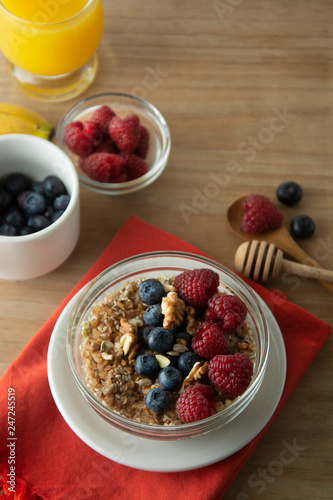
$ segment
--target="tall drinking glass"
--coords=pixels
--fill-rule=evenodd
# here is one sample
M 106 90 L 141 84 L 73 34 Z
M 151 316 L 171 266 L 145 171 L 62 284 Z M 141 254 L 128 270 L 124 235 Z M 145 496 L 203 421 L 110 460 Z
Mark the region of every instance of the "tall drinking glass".
M 103 31 L 103 12 L 101 0 L 0 0 L 0 48 L 7 60 L 8 70 L 12 80 L 20 89 L 31 96 L 42 99 L 58 101 L 73 98 L 85 90 L 95 77 L 98 65 L 96 53 Z

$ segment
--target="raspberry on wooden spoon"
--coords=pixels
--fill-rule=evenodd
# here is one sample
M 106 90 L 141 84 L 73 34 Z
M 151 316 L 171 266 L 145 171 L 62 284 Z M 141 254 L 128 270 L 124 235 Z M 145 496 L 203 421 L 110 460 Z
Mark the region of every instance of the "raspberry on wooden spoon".
M 244 213 L 240 228 L 243 232 L 251 234 L 259 234 L 280 227 L 283 221 L 283 215 L 277 206 L 266 196 L 259 194 L 251 194 L 243 201 L 242 208 Z

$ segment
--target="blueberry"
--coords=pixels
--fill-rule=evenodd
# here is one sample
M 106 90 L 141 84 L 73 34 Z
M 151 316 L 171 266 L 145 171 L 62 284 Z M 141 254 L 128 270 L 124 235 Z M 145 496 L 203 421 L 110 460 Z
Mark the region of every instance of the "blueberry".
M 52 205 L 47 205 L 45 210 L 43 214 L 44 216 L 50 220 L 51 220 L 51 218 L 55 212 L 55 211 Z
M 169 367 L 164 368 L 160 371 L 158 376 L 159 382 L 162 388 L 168 391 L 178 391 L 182 384 L 183 380 L 183 376 L 180 370 L 171 366 L 167 366 Z
M 290 181 L 291 182 L 284 182 L 277 188 L 276 193 L 277 199 L 282 203 L 288 206 L 293 206 L 297 204 L 301 200 L 303 193 L 301 186 L 298 183 Z
M 46 207 L 46 203 L 45 198 L 41 195 L 37 193 L 33 192 L 30 192 L 24 199 L 22 205 L 23 210 L 26 214 L 31 215 L 41 214 L 45 211 Z
M 311 217 L 304 215 L 297 215 L 291 220 L 290 227 L 291 233 L 294 237 L 301 238 L 309 238 L 314 234 L 315 230 L 315 224 Z
M 23 202 L 26 197 L 31 191 L 29 190 L 25 190 L 18 194 L 17 199 L 16 197 L 17 204 L 19 207 L 19 208 L 23 209 Z
M 177 339 L 180 339 L 185 340 L 186 344 L 186 347 L 190 348 L 191 347 L 192 339 L 192 335 L 186 332 L 176 332 L 174 335 L 174 340 L 176 344 Z
M 178 361 L 178 367 L 180 371 L 186 375 L 190 372 L 193 366 L 196 362 L 200 361 L 200 359 L 194 352 L 190 351 L 186 351 L 179 356 Z
M 44 183 L 41 181 L 33 181 L 30 187 L 30 190 L 39 194 L 44 195 Z
M 56 211 L 59 210 L 60 210 L 64 211 L 67 207 L 69 203 L 70 199 L 70 196 L 66 194 L 63 194 L 58 196 L 54 199 L 53 206 Z
M 5 223 L 0 226 L 0 235 L 5 236 L 16 236 L 17 234 L 17 232 L 14 226 Z
M 40 215 L 35 215 L 31 217 L 30 217 L 28 221 L 28 225 L 32 227 L 34 230 L 35 231 L 39 231 L 46 228 L 47 227 L 51 224 L 50 220 L 45 217 L 46 216 Z
M 147 348 L 148 346 L 148 338 L 149 334 L 153 328 L 152 326 L 145 326 L 140 330 L 140 334 L 141 340 L 140 340 Z
M 148 336 L 148 345 L 151 350 L 157 352 L 163 353 L 171 350 L 174 344 L 174 340 L 173 336 L 167 329 L 160 327 L 154 327 L 151 331 Z
M 52 214 L 51 219 L 51 223 L 53 223 L 57 220 L 63 215 L 64 211 L 62 210 L 58 210 Z
M 151 305 L 156 304 L 160 302 L 164 294 L 164 288 L 161 282 L 155 279 L 147 279 L 139 284 L 137 293 L 140 300 L 147 305 Z
M 147 377 L 149 377 L 153 376 L 157 374 L 160 368 L 157 360 L 154 355 L 148 354 L 144 354 L 140 355 L 136 358 L 134 368 L 136 372 L 140 375 Z
M 32 226 L 24 225 L 18 229 L 18 235 L 20 235 L 22 236 L 34 233 L 35 231 Z
M 5 209 L 9 208 L 12 202 L 12 196 L 9 192 L 5 190 L 1 190 L 0 193 L 0 211 L 7 210 Z
M 23 174 L 19 173 L 14 173 L 9 175 L 8 175 L 5 181 L 5 189 L 13 195 L 16 196 L 23 191 L 27 190 L 29 187 L 31 182 L 29 178 Z
M 168 393 L 164 389 L 160 388 L 152 388 L 147 394 L 145 398 L 145 404 L 149 410 L 156 414 L 160 414 L 164 412 L 169 408 L 170 402 L 170 398 Z
M 18 229 L 25 224 L 25 219 L 23 215 L 19 209 L 15 207 L 12 207 L 5 213 L 4 218 L 4 222 L 13 226 L 17 229 Z
M 54 175 L 49 175 L 44 179 L 43 183 L 43 187 L 44 193 L 46 197 L 53 200 L 58 196 L 63 194 L 67 194 L 67 191 L 65 186 L 59 177 Z
M 173 327 L 173 328 L 169 330 L 174 336 L 177 333 L 182 331 L 182 328 L 178 326 L 175 326 L 177 327 Z
M 164 316 L 161 311 L 161 307 L 159 304 L 155 304 L 150 306 L 145 310 L 143 317 L 145 323 L 149 326 L 161 326 L 163 322 Z

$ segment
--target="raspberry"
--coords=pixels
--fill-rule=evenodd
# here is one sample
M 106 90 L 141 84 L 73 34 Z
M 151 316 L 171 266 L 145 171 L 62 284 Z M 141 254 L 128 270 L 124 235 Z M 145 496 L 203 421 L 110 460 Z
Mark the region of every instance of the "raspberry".
M 84 172 L 92 179 L 101 182 L 110 182 L 117 183 L 126 181 L 126 175 L 124 168 L 125 163 L 124 159 L 117 155 L 106 153 L 95 153 L 85 158 L 80 158 L 79 165 L 83 172 Z
M 95 110 L 92 116 L 91 115 L 90 121 L 97 125 L 100 130 L 106 135 L 109 135 L 109 127 L 111 119 L 115 116 L 116 116 L 114 112 L 108 106 L 104 105 Z
M 176 404 L 176 412 L 177 416 L 182 422 L 187 423 L 198 421 L 211 416 L 216 412 L 216 401 L 213 389 L 207 385 L 198 384 L 186 387 L 179 397 Z
M 191 345 L 194 352 L 199 356 L 206 359 L 210 359 L 219 354 L 229 354 L 230 352 L 228 342 L 225 337 L 221 329 L 217 324 L 210 321 L 204 321 L 201 325 L 196 331 L 193 337 Z
M 140 177 L 148 172 L 148 166 L 146 162 L 140 157 L 130 153 L 120 153 L 120 155 L 125 161 L 125 169 L 127 173 L 128 180 L 132 180 Z
M 219 319 L 214 311 L 210 310 L 211 309 L 206 309 L 204 316 L 204 320 L 218 323 L 222 323 L 223 325 L 223 320 L 219 320 Z
M 149 133 L 147 129 L 143 126 L 140 126 L 140 139 L 138 145 L 135 150 L 134 153 L 138 156 L 144 159 L 148 156 L 147 155 L 149 147 Z
M 93 146 L 97 146 L 103 142 L 104 136 L 100 129 L 98 128 L 96 124 L 88 120 L 87 120 L 83 122 L 83 131 L 84 133 L 88 138 L 91 142 Z
M 93 152 L 96 153 L 106 153 L 117 154 L 118 152 L 117 148 L 111 140 L 106 140 L 95 148 Z
M 209 361 L 208 370 L 208 376 L 211 381 L 224 395 L 227 399 L 233 399 L 244 393 L 244 392 L 250 384 L 253 373 L 253 366 L 251 361 L 247 355 L 242 353 L 236 353 L 238 354 L 221 355 L 217 355 Z
M 225 332 L 232 332 L 238 329 L 244 322 L 247 312 L 247 306 L 238 296 L 225 294 L 224 292 L 219 294 L 214 294 L 208 301 L 208 310 L 205 314 L 205 319 L 208 319 L 216 321 L 223 320 L 222 329 Z
M 130 153 L 134 151 L 138 145 L 140 137 L 140 124 L 138 116 L 134 114 L 132 114 L 122 119 L 118 116 L 114 116 L 111 121 L 109 127 L 109 131 L 111 138 L 121 151 Z
M 243 201 L 242 208 L 244 212 L 243 218 L 240 227 L 243 232 L 253 234 L 259 234 L 280 227 L 283 221 L 283 215 L 277 206 L 264 195 L 256 194 L 251 194 Z
M 94 147 L 98 146 L 103 140 L 103 135 L 96 125 L 89 121 L 82 122 L 78 121 L 67 124 L 64 130 L 64 140 L 66 144 L 70 151 L 76 154 L 81 157 L 86 157 L 93 152 Z
M 218 274 L 211 270 L 207 269 L 195 269 L 186 271 L 176 276 L 174 283 L 174 285 L 177 289 L 179 294 L 183 300 L 196 309 L 203 309 L 207 306 L 207 302 L 210 296 L 214 294 L 217 290 L 219 282 L 219 278 Z

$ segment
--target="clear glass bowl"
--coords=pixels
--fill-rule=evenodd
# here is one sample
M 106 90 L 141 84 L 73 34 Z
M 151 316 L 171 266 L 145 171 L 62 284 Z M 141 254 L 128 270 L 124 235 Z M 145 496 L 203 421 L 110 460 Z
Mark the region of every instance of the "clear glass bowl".
M 269 345 L 269 327 L 257 296 L 248 285 L 229 269 L 214 261 L 194 254 L 169 251 L 171 252 L 157 252 L 141 254 L 124 260 L 106 269 L 86 286 L 75 303 L 68 323 L 67 344 L 68 359 L 75 383 L 82 396 L 100 416 L 118 429 L 140 437 L 159 440 L 174 440 L 195 437 L 220 428 L 238 416 L 254 397 L 261 385 L 265 374 Z M 192 423 L 165 426 L 144 424 L 125 417 L 109 409 L 100 402 L 87 387 L 85 383 L 79 347 L 82 339 L 81 325 L 89 315 L 93 305 L 104 298 L 111 290 L 122 288 L 127 282 L 137 278 L 151 278 L 163 275 L 174 276 L 188 269 L 207 268 L 219 273 L 220 279 L 219 291 L 224 291 L 238 295 L 246 304 L 248 308 L 247 320 L 253 328 L 253 336 L 256 347 L 253 378 L 250 385 L 244 393 L 233 401 L 230 406 L 208 418 Z
M 69 156 L 76 167 L 80 182 L 83 187 L 102 194 L 115 195 L 121 195 L 131 193 L 139 190 L 149 185 L 159 177 L 166 167 L 170 152 L 171 146 L 171 140 L 169 128 L 163 116 L 153 105 L 142 99 L 128 94 L 116 93 L 105 93 L 91 96 L 82 100 L 72 107 L 58 125 L 56 132 L 55 141 L 58 146 Z M 150 138 L 148 155 L 145 160 L 149 169 L 147 173 L 140 177 L 130 181 L 119 183 L 103 183 L 90 179 L 78 166 L 77 156 L 68 150 L 64 140 L 64 129 L 67 124 L 73 121 L 77 121 L 88 120 L 95 110 L 103 105 L 107 105 L 112 108 L 115 113 L 122 118 L 130 114 L 137 114 L 141 124 L 147 128 L 150 134 Z

